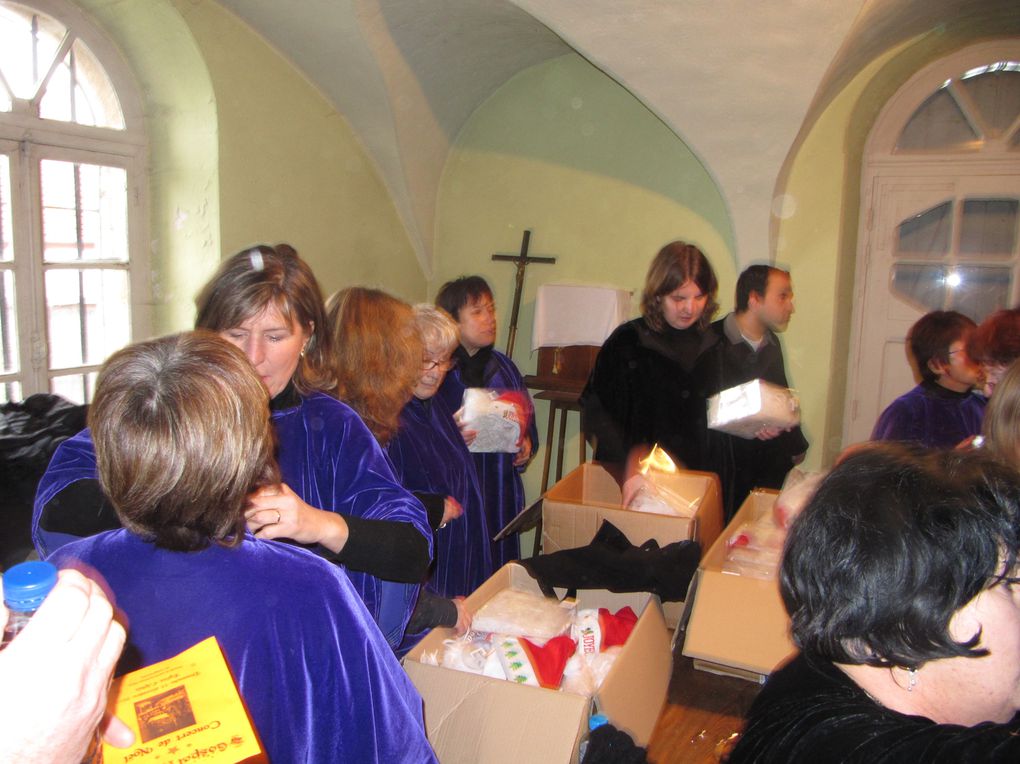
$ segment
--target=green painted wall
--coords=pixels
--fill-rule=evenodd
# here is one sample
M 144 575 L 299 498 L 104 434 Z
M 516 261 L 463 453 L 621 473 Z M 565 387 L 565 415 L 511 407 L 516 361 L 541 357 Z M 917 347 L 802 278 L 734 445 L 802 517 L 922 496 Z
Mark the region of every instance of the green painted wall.
M 153 334 L 189 328 L 194 318 L 193 298 L 221 259 L 252 243 L 289 241 L 309 260 L 327 293 L 351 284 L 381 285 L 413 301 L 426 298 L 426 281 L 384 185 L 346 122 L 302 75 L 236 17 L 209 0 L 148 0 L 144 3 L 126 3 L 115 0 L 80 0 L 82 7 L 114 38 L 134 72 L 143 94 L 150 145 L 150 229 L 153 295 Z
M 252 243 L 287 241 L 295 246 L 311 264 L 327 293 L 351 284 L 380 285 L 413 301 L 426 298 L 426 281 L 388 193 L 359 142 L 344 119 L 296 69 L 231 13 L 207 0 L 176 0 L 177 6 L 192 31 L 208 67 L 216 98 L 219 135 L 220 234 L 224 256 Z
M 513 359 L 525 374 L 535 371 L 538 356 L 530 351 L 536 287 L 543 283 L 573 283 L 627 288 L 639 295 L 650 260 L 662 245 L 677 238 L 699 244 L 718 271 L 723 309 L 731 308 L 735 271 L 731 228 L 725 204 L 712 178 L 684 142 L 622 87 L 578 55 L 568 55 L 534 67 L 511 79 L 477 110 L 456 140 L 441 181 L 436 230 L 436 274 L 430 286 L 430 295 L 447 279 L 469 273 L 480 273 L 492 284 L 500 316 L 499 349 L 504 348 L 513 294 L 514 266 L 490 260 L 492 252 L 518 252 L 524 229 L 533 229 L 530 254 L 556 256 L 555 265 L 531 265 L 527 271 Z M 528 500 L 539 497 L 543 454 L 541 450 L 525 475 Z M 571 414 L 564 471 L 574 468 L 578 457 L 577 414 Z M 539 401 L 537 415 L 544 441 L 547 406 Z
M 863 90 L 884 62 L 885 58 L 866 67 L 829 105 L 801 145 L 791 166 L 783 192 L 788 200 L 786 217 L 779 221 L 775 261 L 792 271 L 797 311 L 783 338 L 789 382 L 800 393 L 803 429 L 811 445 L 804 466 L 811 469 L 830 464 L 841 448 L 843 399 L 847 367 L 859 201 L 860 149 L 848 153 L 845 149 L 851 140 L 847 129 Z M 871 125 L 856 124 L 855 129 L 867 131 Z
M 125 3 L 114 0 L 79 0 L 80 4 L 117 43 L 135 75 L 143 98 L 149 144 L 149 230 L 153 311 L 152 331 L 156 335 L 189 327 L 193 320 L 193 296 L 215 265 L 220 250 L 219 231 L 218 138 L 216 124 L 216 103 L 209 74 L 192 34 L 173 5 L 165 0 L 148 0 L 144 3 Z

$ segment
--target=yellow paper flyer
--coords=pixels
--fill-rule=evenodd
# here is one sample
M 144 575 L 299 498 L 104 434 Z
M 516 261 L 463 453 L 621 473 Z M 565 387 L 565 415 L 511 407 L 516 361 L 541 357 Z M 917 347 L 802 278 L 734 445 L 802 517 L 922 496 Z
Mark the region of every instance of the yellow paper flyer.
M 152 762 L 162 764 L 182 764 L 195 761 L 234 763 L 259 755 L 261 749 L 215 636 L 211 637 L 172 658 L 125 675 L 116 680 L 111 688 L 108 705 L 111 711 L 134 731 L 136 738 L 133 747 L 121 749 L 103 743 L 103 763 L 108 764 Z

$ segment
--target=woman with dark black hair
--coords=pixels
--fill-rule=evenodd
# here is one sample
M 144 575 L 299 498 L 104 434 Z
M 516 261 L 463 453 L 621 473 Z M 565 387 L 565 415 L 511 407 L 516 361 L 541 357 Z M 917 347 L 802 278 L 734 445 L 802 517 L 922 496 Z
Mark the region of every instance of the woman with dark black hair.
M 928 451 L 907 445 L 885 444 L 859 448 L 829 474 L 790 531 L 781 568 L 781 593 L 792 622 L 792 636 L 801 653 L 771 677 L 749 712 L 746 728 L 729 760 L 731 764 L 746 762 L 978 762 L 1020 760 L 1020 582 L 1017 576 L 1017 551 L 1020 546 L 1020 474 L 979 451 Z

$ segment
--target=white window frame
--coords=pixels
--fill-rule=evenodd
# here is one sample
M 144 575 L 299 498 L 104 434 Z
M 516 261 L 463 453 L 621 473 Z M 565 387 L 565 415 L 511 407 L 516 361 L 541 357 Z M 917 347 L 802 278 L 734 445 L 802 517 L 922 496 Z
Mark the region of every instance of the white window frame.
M 19 381 L 23 398 L 50 390 L 50 377 L 61 373 L 48 370 L 48 347 L 42 251 L 42 231 L 39 162 L 44 159 L 121 167 L 127 172 L 128 260 L 124 267 L 129 273 L 131 328 L 132 340 L 151 336 L 152 307 L 149 259 L 147 143 L 142 99 L 137 84 L 121 54 L 105 34 L 75 6 L 61 0 L 18 0 L 21 4 L 56 18 L 84 42 L 102 65 L 118 95 L 126 129 L 116 130 L 38 118 L 24 109 L 24 102 L 16 102 L 12 112 L 0 112 L 0 151 L 10 156 L 14 263 L 0 263 L 0 269 L 14 271 L 19 364 L 15 374 L 0 374 L 0 382 Z M 107 264 L 73 263 L 75 269 L 118 267 Z M 75 374 L 98 370 L 97 364 L 74 367 Z

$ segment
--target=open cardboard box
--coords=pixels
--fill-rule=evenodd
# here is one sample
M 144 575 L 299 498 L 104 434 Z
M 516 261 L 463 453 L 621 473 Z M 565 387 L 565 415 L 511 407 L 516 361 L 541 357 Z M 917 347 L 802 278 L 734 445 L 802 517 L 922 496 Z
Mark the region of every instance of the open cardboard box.
M 598 463 L 590 462 L 579 466 L 548 490 L 543 497 L 542 520 L 542 552 L 546 554 L 587 545 L 593 539 L 604 519 L 613 524 L 637 547 L 652 538 L 661 546 L 684 540 L 698 541 L 704 554 L 722 531 L 721 491 L 718 477 L 713 473 L 681 470 L 674 476 L 670 487 L 682 496 L 692 501 L 700 498 L 700 503 L 693 517 L 671 516 L 631 510 L 623 507 L 621 486 L 614 474 Z M 683 602 L 668 602 L 663 605 L 667 626 L 676 628 L 684 609 Z
M 579 590 L 577 608 L 607 607 L 614 612 L 629 604 L 640 618 L 594 698 L 514 683 L 420 662 L 425 653 L 443 654 L 443 640 L 454 637 L 452 629 L 434 629 L 403 659 L 403 666 L 423 698 L 426 733 L 442 764 L 466 763 L 517 764 L 524 762 L 578 762 L 580 742 L 587 736 L 587 723 L 591 713 L 604 713 L 615 726 L 628 732 L 638 745 L 647 745 L 665 700 L 672 671 L 671 643 L 658 599 L 648 593 L 618 594 L 600 590 Z M 464 601 L 472 614 L 498 592 L 504 588 L 541 593 L 538 584 L 522 566 L 509 562 Z
M 688 596 L 693 601 L 686 629 L 683 654 L 694 659 L 695 668 L 762 682 L 795 648 L 789 637 L 789 620 L 780 596 L 777 579 L 767 580 L 724 572 L 727 539 L 745 522 L 752 522 L 772 511 L 778 491 L 759 489 L 750 494 L 727 528 L 703 557 Z

